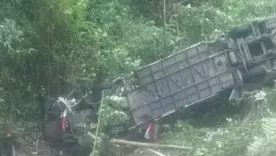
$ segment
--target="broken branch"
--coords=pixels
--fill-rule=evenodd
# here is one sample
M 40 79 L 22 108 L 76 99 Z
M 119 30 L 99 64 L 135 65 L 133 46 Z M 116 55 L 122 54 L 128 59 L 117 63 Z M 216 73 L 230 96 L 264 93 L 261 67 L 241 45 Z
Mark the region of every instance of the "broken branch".
M 189 150 L 193 148 L 191 147 L 180 146 L 174 145 L 170 145 L 156 144 L 146 143 L 136 142 L 124 140 L 114 139 L 110 141 L 115 144 L 131 145 L 132 146 L 145 147 L 160 148 L 180 149 L 184 149 Z
M 161 153 L 151 149 L 147 149 L 147 150 L 152 152 L 159 156 L 165 156 L 165 155 Z

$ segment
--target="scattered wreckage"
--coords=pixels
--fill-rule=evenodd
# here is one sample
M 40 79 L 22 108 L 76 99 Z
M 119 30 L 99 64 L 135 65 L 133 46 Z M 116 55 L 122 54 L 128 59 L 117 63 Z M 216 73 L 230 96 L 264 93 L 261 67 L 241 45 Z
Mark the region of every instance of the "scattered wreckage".
M 112 83 L 105 83 L 96 85 L 92 87 L 92 91 L 88 91 L 78 100 L 72 97 L 74 90 L 65 98 L 59 96 L 58 100 L 51 104 L 45 103 L 41 108 L 41 112 L 43 120 L 42 127 L 44 140 L 48 141 L 55 146 L 59 146 L 58 148 L 64 152 L 68 154 L 73 156 L 78 155 L 88 156 L 91 152 L 91 148 L 93 147 L 94 139 L 89 130 L 90 129 L 97 126 L 97 114 L 101 100 L 102 96 L 101 95 L 102 90 L 109 89 L 113 87 L 119 79 L 115 79 Z M 96 96 L 95 92 L 99 93 Z M 91 94 L 93 90 L 93 94 Z
M 227 95 L 229 103 L 237 103 L 243 99 L 243 91 L 250 89 L 255 89 L 271 82 L 276 78 L 276 15 L 272 17 L 260 20 L 253 21 L 249 24 L 236 27 L 230 30 L 227 34 L 212 42 L 202 42 L 180 51 L 160 60 L 145 66 L 135 71 L 135 76 L 136 80 L 135 85 L 129 79 L 122 79 L 124 86 L 126 99 L 129 107 L 129 111 L 133 120 L 133 126 L 128 130 L 142 129 L 145 137 L 149 139 L 157 139 L 160 125 L 158 121 L 161 121 L 170 115 L 174 114 L 182 109 L 188 109 L 194 106 L 199 106 L 205 102 L 214 100 L 220 97 L 223 92 L 230 92 Z M 77 138 L 83 136 L 81 123 L 86 123 L 85 128 L 97 117 L 90 115 L 93 114 L 92 109 L 86 109 L 79 111 L 75 111 L 74 107 L 79 103 L 74 101 L 67 101 L 63 98 L 58 101 L 64 103 L 63 107 L 58 107 L 59 113 L 51 119 L 48 118 L 44 121 L 50 121 L 45 124 L 45 135 L 54 138 L 60 138 L 64 144 L 76 143 L 78 146 L 87 144 L 89 143 Z M 51 127 L 59 127 L 58 131 Z M 68 105 L 65 103 L 74 103 Z

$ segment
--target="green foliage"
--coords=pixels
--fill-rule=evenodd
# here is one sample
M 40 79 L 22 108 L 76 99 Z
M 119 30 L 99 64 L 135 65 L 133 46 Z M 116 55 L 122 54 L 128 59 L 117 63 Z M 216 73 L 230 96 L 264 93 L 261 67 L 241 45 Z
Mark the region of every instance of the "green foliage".
M 33 111 L 37 108 L 34 106 L 28 107 L 29 106 L 33 105 L 31 94 L 31 87 L 32 83 L 28 81 L 26 73 L 26 66 L 28 66 L 28 58 L 31 58 L 33 53 L 36 52 L 32 49 L 26 49 L 24 46 L 28 43 L 24 39 L 23 32 L 22 28 L 17 25 L 14 20 L 8 19 L 4 19 L 0 24 L 0 49 L 1 55 L 0 59 L 1 65 L 0 72 L 1 72 L 0 76 L 1 94 L 1 113 L 8 117 L 20 116 L 26 113 L 22 111 Z M 25 107 L 29 108 L 29 110 L 25 110 Z
M 276 121 L 275 117 L 271 117 L 269 118 L 263 118 L 261 121 L 261 125 L 262 131 L 263 132 L 258 135 L 254 136 L 254 141 L 247 147 L 248 155 L 251 156 L 263 155 L 267 156 L 274 155 L 276 151 L 275 150 L 275 139 L 276 141 L 275 134 Z
M 267 156 L 274 155 L 275 151 L 275 122 L 275 111 L 273 112 L 270 110 L 271 104 L 266 102 L 274 98 L 275 92 L 270 90 L 268 94 L 267 98 L 261 101 L 254 100 L 254 94 L 247 97 L 249 97 L 246 103 L 245 102 L 246 107 L 242 108 L 247 110 L 240 116 L 245 115 L 244 118 L 231 116 L 227 118 L 223 116 L 217 118 L 216 120 L 220 120 L 220 118 L 224 118 L 225 123 L 220 123 L 220 126 L 216 128 L 203 126 L 197 128 L 193 125 L 189 123 L 181 121 L 177 122 L 174 127 L 167 130 L 163 135 L 162 139 L 164 143 L 169 144 L 184 145 L 194 147 L 190 154 L 196 156 L 204 155 L 211 156 L 220 156 L 218 155 L 233 156 L 235 155 L 240 156 L 246 156 L 244 155 L 253 156 L 262 155 Z M 208 116 L 207 118 L 202 120 L 211 120 L 214 122 L 216 121 Z M 226 112 L 230 110 L 227 108 Z M 255 107 L 260 106 L 262 107 Z
M 117 102 L 115 100 L 111 100 L 107 98 L 105 98 L 103 102 L 103 106 L 101 110 L 100 110 L 102 114 L 101 121 L 101 125 L 103 133 L 104 132 L 109 132 L 104 134 L 116 135 L 121 131 L 119 130 L 123 131 L 125 130 L 124 128 L 126 127 L 128 122 L 130 122 L 130 119 L 128 115 L 119 108 L 116 108 L 112 107 L 111 103 Z

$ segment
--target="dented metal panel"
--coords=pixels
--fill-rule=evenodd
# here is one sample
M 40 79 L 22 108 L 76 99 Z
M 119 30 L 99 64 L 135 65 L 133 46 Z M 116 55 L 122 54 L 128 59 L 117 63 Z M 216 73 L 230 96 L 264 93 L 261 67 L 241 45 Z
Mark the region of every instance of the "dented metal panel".
M 250 81 L 244 81 L 243 78 L 251 79 L 249 75 L 260 75 L 265 80 L 263 75 L 268 76 L 272 71 L 276 70 L 275 64 L 276 60 L 276 16 L 269 18 L 253 21 L 248 24 L 236 27 L 231 30 L 225 38 L 221 38 L 213 42 L 203 42 L 182 50 L 167 57 L 143 67 L 136 71 L 139 83 L 137 88 L 130 91 L 127 95 L 131 113 L 135 123 L 135 127 L 143 124 L 155 119 L 161 118 L 178 110 L 183 107 L 187 107 L 204 101 L 217 95 L 222 91 L 239 87 L 244 83 L 250 83 Z M 254 68 L 264 69 L 256 72 Z
M 165 115 L 173 112 L 182 107 L 186 107 L 199 102 L 216 95 L 220 91 L 234 86 L 236 70 L 235 69 L 231 69 L 230 64 L 227 58 L 227 51 L 213 51 L 213 47 L 209 48 L 210 44 L 206 43 L 201 43 L 175 54 L 169 56 L 164 59 L 151 64 L 142 68 L 137 71 L 138 78 L 140 82 L 140 87 L 128 94 L 129 104 L 134 120 L 136 124 L 141 124 L 145 122 Z

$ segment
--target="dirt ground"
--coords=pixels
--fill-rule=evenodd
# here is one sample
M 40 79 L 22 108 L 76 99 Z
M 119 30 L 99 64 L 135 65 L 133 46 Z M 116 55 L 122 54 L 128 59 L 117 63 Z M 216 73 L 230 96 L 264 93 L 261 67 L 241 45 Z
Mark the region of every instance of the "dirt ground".
M 43 141 L 42 134 L 39 129 L 39 124 L 35 123 L 19 123 L 9 122 L 5 121 L 0 123 L 0 155 L 7 156 L 7 151 L 11 149 L 11 146 L 7 146 L 12 144 L 14 148 L 15 153 L 16 154 L 11 156 L 58 156 L 62 155 L 65 156 L 69 156 L 69 155 L 63 152 L 59 152 L 63 149 L 51 143 Z
M 14 156 L 61 156 L 61 155 L 65 156 L 69 156 L 70 155 L 61 152 L 59 151 L 62 151 L 57 148 L 52 148 L 48 142 L 43 141 L 40 134 L 38 132 L 36 136 L 31 135 L 21 136 L 17 136 L 16 138 L 5 140 L 1 140 L 1 142 L 3 146 L 1 147 L 7 147 L 8 141 L 14 146 L 15 155 L 11 155 Z M 6 155 L 8 149 L 11 149 L 9 148 L 2 148 L 3 153 L 2 154 L 2 155 Z

